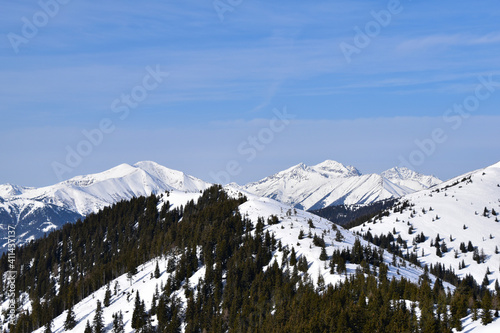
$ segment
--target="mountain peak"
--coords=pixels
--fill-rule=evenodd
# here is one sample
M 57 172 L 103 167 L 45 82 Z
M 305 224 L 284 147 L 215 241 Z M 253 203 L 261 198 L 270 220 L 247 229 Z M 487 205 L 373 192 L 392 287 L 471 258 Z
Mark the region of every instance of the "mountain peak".
M 159 168 L 167 168 L 153 161 L 140 161 L 136 163 L 132 166 L 142 169 Z
M 385 171 L 381 174 L 384 178 L 391 179 L 395 179 L 404 180 L 413 179 L 419 176 L 421 176 L 420 174 L 412 170 L 405 167 L 394 167 Z
M 0 197 L 9 197 L 19 195 L 23 193 L 24 188 L 20 186 L 14 185 L 7 183 L 8 184 L 4 184 L 0 185 Z
M 315 169 L 317 169 L 329 172 L 343 174 L 347 176 L 360 176 L 361 174 L 355 167 L 351 166 L 346 166 L 343 164 L 339 162 L 332 160 L 327 160 L 314 166 Z

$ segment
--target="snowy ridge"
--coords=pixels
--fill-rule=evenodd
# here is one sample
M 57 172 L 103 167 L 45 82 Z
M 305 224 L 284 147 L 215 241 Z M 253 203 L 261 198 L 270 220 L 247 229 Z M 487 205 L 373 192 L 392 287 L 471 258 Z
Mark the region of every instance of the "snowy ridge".
M 362 175 L 355 167 L 347 166 L 335 161 L 328 160 L 314 166 L 308 166 L 302 163 L 257 182 L 249 183 L 241 188 L 247 191 L 262 196 L 268 197 L 304 210 L 318 209 L 333 205 L 348 204 L 367 204 L 386 199 L 395 198 L 439 184 L 440 180 L 432 176 L 427 176 L 419 174 L 406 168 L 394 168 L 386 171 L 380 175 L 376 174 Z
M 6 239 L 7 225 L 16 225 L 18 237 L 18 245 L 24 244 L 28 240 L 40 237 L 46 232 L 52 229 L 56 229 L 68 222 L 74 222 L 78 219 L 119 201 L 166 191 L 175 191 L 197 193 L 209 187 L 211 184 L 178 171 L 166 168 L 154 162 L 144 161 L 133 165 L 123 164 L 100 173 L 82 176 L 78 176 L 54 185 L 40 188 L 28 188 L 9 185 L 0 185 L 0 230 L 2 230 L 2 239 Z
M 406 201 L 409 207 L 401 212 L 391 209 L 388 216 L 363 224 L 351 230 L 365 234 L 368 230 L 373 236 L 387 233 L 396 230 L 395 238 L 399 236 L 406 242 L 409 252 L 414 251 L 418 256 L 418 260 L 423 264 L 443 264 L 448 268 L 452 268 L 459 277 L 463 278 L 470 273 L 480 285 L 483 281 L 488 268 L 490 272 L 488 276 L 489 288 L 493 290 L 495 280 L 500 278 L 500 162 L 489 167 L 465 174 L 438 185 L 433 188 L 405 196 L 399 200 L 399 205 Z M 479 263 L 473 259 L 473 251 L 462 252 L 460 248 L 461 242 L 467 246 L 470 241 L 480 255 L 482 250 L 485 256 L 484 261 Z M 440 258 L 437 253 L 436 247 L 431 247 L 431 241 L 434 245 L 438 234 L 441 240 L 440 244 L 445 243 L 447 250 Z M 413 239 L 422 233 L 426 236 L 426 241 L 414 244 Z M 408 234 L 411 225 L 413 234 Z M 466 267 L 461 267 L 463 262 Z

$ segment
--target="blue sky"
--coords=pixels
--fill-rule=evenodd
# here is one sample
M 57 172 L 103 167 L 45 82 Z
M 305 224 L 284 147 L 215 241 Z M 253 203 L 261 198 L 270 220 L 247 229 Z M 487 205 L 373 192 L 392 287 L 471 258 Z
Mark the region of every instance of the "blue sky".
M 298 163 L 316 164 L 328 158 L 358 167 L 363 172 L 378 172 L 408 162 L 413 169 L 445 179 L 500 161 L 500 59 L 500 4 L 496 1 L 467 2 L 445 1 L 275 1 L 271 4 L 258 0 L 226 1 L 149 1 L 142 3 L 131 1 L 71 1 L 43 0 L 4 2 L 0 11 L 0 114 L 0 139 L 2 143 L 0 170 L 0 182 L 32 186 L 48 185 L 76 175 L 101 171 L 119 164 L 150 160 L 214 182 L 213 175 L 227 172 L 227 163 L 236 162 L 239 168 L 229 179 L 241 183 L 256 180 Z M 124 106 L 122 96 L 143 91 L 143 81 L 150 73 L 147 68 L 169 73 L 153 86 L 125 116 L 116 106 Z M 284 110 L 294 117 L 283 129 L 268 136 L 275 109 Z M 109 120 L 113 129 L 87 147 L 84 133 L 97 129 L 103 119 Z M 90 148 L 74 163 L 67 163 L 68 150 L 79 148 Z M 350 45 L 358 50 L 346 57 L 341 45 Z M 470 110 L 460 115 L 453 109 L 454 105 L 468 106 Z M 434 130 L 441 130 L 442 141 L 432 137 Z M 473 99 L 480 85 L 484 98 Z M 253 147 L 250 137 L 264 139 Z M 257 154 L 244 154 L 251 146 Z

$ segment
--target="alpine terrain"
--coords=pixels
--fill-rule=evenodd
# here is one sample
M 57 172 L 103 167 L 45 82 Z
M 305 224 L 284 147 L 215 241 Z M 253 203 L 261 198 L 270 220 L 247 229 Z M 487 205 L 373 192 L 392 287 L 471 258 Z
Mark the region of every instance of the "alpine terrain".
M 438 178 L 419 174 L 406 168 L 393 168 L 380 174 L 372 174 L 362 175 L 355 167 L 347 166 L 335 161 L 328 160 L 314 166 L 308 166 L 302 163 L 257 182 L 247 184 L 242 188 L 249 192 L 274 199 L 301 209 L 310 210 L 315 210 L 330 206 L 341 205 L 368 204 L 386 199 L 395 198 L 431 187 L 442 182 Z
M 16 243 L 20 245 L 43 236 L 47 232 L 59 228 L 66 223 L 73 222 L 99 210 L 122 200 L 128 200 L 132 198 L 167 191 L 185 193 L 197 193 L 209 187 L 210 184 L 181 172 L 169 169 L 153 162 L 143 161 L 133 165 L 123 164 L 100 173 L 76 177 L 51 186 L 36 188 L 22 187 L 8 184 L 0 186 L 0 233 L 2 240 L 0 251 L 5 251 L 8 226 L 16 226 Z
M 74 223 L 69 223 L 3 255 L 0 260 L 0 273 L 3 278 L 0 296 L 2 330 L 12 332 L 228 332 L 244 331 L 267 332 L 499 332 L 498 308 L 500 303 L 498 239 L 500 235 L 497 213 L 500 209 L 500 163 L 459 177 L 425 190 L 406 195 L 392 202 L 390 207 L 350 230 L 289 204 L 248 192 L 236 185 L 212 186 L 187 176 L 196 186 L 180 191 L 171 184 L 183 188 L 173 175 L 183 175 L 149 162 L 117 167 L 135 171 L 123 173 L 125 178 L 136 174 L 170 180 L 162 183 L 170 188 L 164 191 L 150 186 L 150 193 L 116 201 Z M 119 178 L 93 176 L 72 179 L 92 179 L 87 183 L 98 184 L 98 178 L 115 185 Z M 403 171 L 394 169 L 390 177 L 398 179 Z
M 499 288 L 498 283 L 500 279 L 500 162 L 486 168 L 471 172 L 445 182 L 432 188 L 402 197 L 390 208 L 381 213 L 376 217 L 351 229 L 351 230 L 364 236 L 368 240 L 380 245 L 383 240 L 387 245 L 387 236 L 395 252 L 411 256 L 421 264 L 435 267 L 445 275 L 445 271 L 460 278 L 466 278 L 469 274 L 479 284 L 492 290 Z

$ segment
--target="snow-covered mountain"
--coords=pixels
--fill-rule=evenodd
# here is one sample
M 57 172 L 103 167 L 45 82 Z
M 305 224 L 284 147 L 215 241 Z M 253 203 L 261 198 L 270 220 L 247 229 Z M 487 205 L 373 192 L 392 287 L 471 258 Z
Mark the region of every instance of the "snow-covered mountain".
M 390 232 L 394 232 L 394 238 L 400 237 L 407 247 L 409 253 L 415 253 L 422 264 L 433 264 L 440 263 L 453 270 L 459 277 L 463 278 L 470 273 L 480 285 L 484 281 L 485 273 L 490 272 L 487 276 L 489 287 L 493 290 L 495 281 L 500 278 L 500 162 L 489 167 L 465 174 L 445 182 L 430 189 L 411 194 L 399 199 L 395 206 L 387 212 L 388 216 L 376 219 L 352 229 L 365 235 L 369 231 L 373 237 Z M 479 256 L 484 252 L 484 257 L 479 261 L 474 260 L 474 249 L 463 252 L 460 248 L 461 242 L 467 247 L 469 240 Z M 437 255 L 436 240 L 439 234 L 441 256 Z M 416 239 L 423 233 L 426 239 Z
M 320 275 L 326 284 L 339 282 L 361 270 L 361 265 L 348 263 L 346 273 L 330 272 L 326 261 L 320 261 L 321 248 L 315 245 L 313 239 L 307 236 L 300 238 L 301 229 L 306 235 L 309 231 L 314 235 L 323 236 L 327 255 L 331 256 L 334 250 L 350 249 L 352 251 L 356 237 L 352 232 L 317 216 L 269 198 L 260 197 L 246 192 L 235 186 L 227 185 L 224 190 L 236 198 L 243 194 L 249 199 L 238 208 L 242 216 L 249 218 L 255 225 L 260 217 L 265 220 L 276 215 L 279 223 L 265 226 L 265 230 L 274 235 L 275 239 L 280 241 L 282 248 L 295 248 L 298 257 L 307 257 L 308 265 L 307 272 L 299 273 L 303 276 L 308 275 L 317 287 Z M 103 308 L 102 318 L 106 329 L 110 331 L 113 320 L 113 314 L 122 311 L 125 332 L 135 332 L 131 325 L 134 306 L 134 295 L 139 292 L 147 310 L 151 309 L 153 296 L 157 287 L 166 285 L 168 280 L 176 273 L 167 273 L 167 263 L 176 255 L 165 255 L 141 264 L 137 269 L 137 274 L 130 277 L 125 274 L 108 283 L 118 291 L 111 296 L 110 306 Z M 83 332 L 87 321 L 91 321 L 95 314 L 97 300 L 104 300 L 106 286 L 104 286 L 73 306 L 76 317 L 77 325 L 70 332 Z M 392 255 L 385 250 L 383 257 L 384 262 L 389 266 L 388 278 L 404 278 L 417 283 L 424 270 L 397 257 L 396 264 Z M 465 330 L 469 332 L 496 332 L 500 327 L 500 319 L 487 326 L 482 326 L 479 321 L 472 321 L 470 315 L 462 319 Z M 489 182 L 493 179 L 499 180 L 499 165 L 472 174 L 473 183 Z M 199 266 L 192 276 L 188 277 L 184 284 L 194 293 L 199 292 L 198 286 L 205 275 L 206 266 Z M 454 185 L 454 181 L 446 183 L 432 190 L 424 191 L 426 199 L 432 193 L 434 198 L 437 194 L 447 193 L 450 198 L 455 187 L 464 186 L 457 177 L 458 184 Z M 64 332 L 64 323 L 67 313 L 65 311 L 53 320 L 52 332 Z M 178 299 L 183 309 L 187 306 L 186 288 L 180 288 L 172 293 L 171 297 Z M 273 253 L 272 264 L 275 260 L 279 265 L 283 265 L 283 252 L 279 249 Z M 172 197 L 162 196 L 158 207 L 159 211 L 168 200 L 172 204 Z M 30 300 L 25 293 L 23 309 L 31 309 Z M 480 194 L 492 195 L 499 192 L 494 191 L 490 193 L 471 191 L 471 197 Z M 160 269 L 160 274 L 158 278 L 153 277 L 157 263 Z M 392 231 L 393 225 L 386 224 L 382 232 Z M 189 195 L 194 201 L 200 194 L 192 191 Z M 444 287 L 453 290 L 454 286 L 444 283 Z M 4 310 L 9 306 L 7 301 L 1 305 Z M 337 240 L 337 229 L 341 236 L 341 240 Z M 450 209 L 457 205 L 450 201 Z M 363 246 L 369 245 L 366 241 L 361 240 Z M 409 198 L 421 198 L 416 195 L 410 195 Z M 385 224 L 377 222 L 374 226 L 382 226 Z M 35 332 L 43 332 L 45 328 L 40 328 Z M 153 326 L 157 322 L 153 315 Z M 435 277 L 431 275 L 431 280 L 435 282 Z M 435 205 L 433 213 L 439 208 Z M 377 269 L 370 266 L 370 270 Z M 444 210 L 439 214 L 445 214 Z
M 345 166 L 338 162 L 329 160 L 314 166 L 308 166 L 304 164 L 299 164 L 262 180 L 244 185 L 243 189 L 255 194 L 271 198 L 296 207 L 307 210 L 320 209 L 332 205 L 349 204 L 368 204 L 384 199 L 395 198 L 439 184 L 442 181 L 435 177 L 422 175 L 406 168 L 394 168 L 386 171 L 381 174 L 362 174 L 355 168 L 351 166 Z
M 17 245 L 21 245 L 30 240 L 41 237 L 45 233 L 60 227 L 65 223 L 72 222 L 89 214 L 119 201 L 166 191 L 175 191 L 197 193 L 209 187 L 209 183 L 175 170 L 169 169 L 153 162 L 143 161 L 133 165 L 123 164 L 100 173 L 75 177 L 66 181 L 50 186 L 37 188 L 22 187 L 8 184 L 0 186 L 0 226 L 2 242 L 2 250 L 5 250 L 8 226 L 16 226 Z

